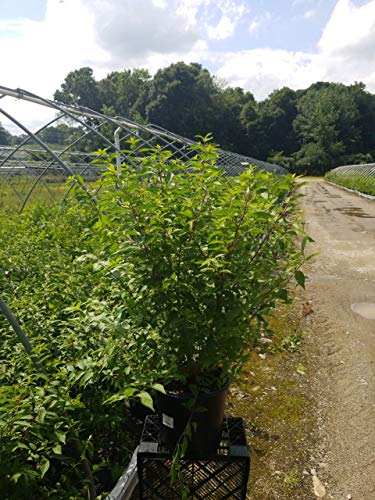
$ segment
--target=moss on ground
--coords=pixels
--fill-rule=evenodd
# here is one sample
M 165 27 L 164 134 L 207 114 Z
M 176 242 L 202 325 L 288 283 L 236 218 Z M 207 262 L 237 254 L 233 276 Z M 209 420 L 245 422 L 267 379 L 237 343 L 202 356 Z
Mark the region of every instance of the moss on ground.
M 271 321 L 275 333 L 271 343 L 261 343 L 251 355 L 239 378 L 233 385 L 229 398 L 229 415 L 240 416 L 244 419 L 248 441 L 251 451 L 251 470 L 247 497 L 254 500 L 291 499 L 309 499 L 313 498 L 311 477 L 308 473 L 310 456 L 317 424 L 310 392 L 309 376 L 306 357 L 301 344 L 300 320 L 301 314 L 297 306 L 281 309 Z

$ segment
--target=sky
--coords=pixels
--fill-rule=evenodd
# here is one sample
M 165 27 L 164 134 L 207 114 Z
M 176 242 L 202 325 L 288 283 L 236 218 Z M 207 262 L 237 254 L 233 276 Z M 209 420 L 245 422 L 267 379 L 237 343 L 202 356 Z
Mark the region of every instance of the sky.
M 60 87 L 68 72 L 87 65 L 93 68 L 95 77 L 99 80 L 112 71 L 139 67 L 148 68 L 151 73 L 176 61 L 198 62 L 229 85 L 241 87 L 252 92 L 257 100 L 265 99 L 273 90 L 286 86 L 295 89 L 306 88 L 315 81 L 334 81 L 348 84 L 358 81 L 364 82 L 370 92 L 375 92 L 375 0 L 0 0 L 0 86 L 22 88 L 48 98 Z M 14 99 L 0 99 L 0 106 L 12 113 L 30 128 L 37 128 L 51 112 L 20 103 Z M 0 113 L 0 120 L 9 130 L 13 129 Z

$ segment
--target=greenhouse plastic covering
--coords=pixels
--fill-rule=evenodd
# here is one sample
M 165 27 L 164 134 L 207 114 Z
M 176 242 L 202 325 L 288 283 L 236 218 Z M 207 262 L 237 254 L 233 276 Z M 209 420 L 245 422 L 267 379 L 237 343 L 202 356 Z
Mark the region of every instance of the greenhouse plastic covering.
M 352 177 L 354 176 L 374 185 L 375 187 L 375 162 L 370 164 L 348 165 L 335 168 L 331 172 L 342 178 L 347 177 Z

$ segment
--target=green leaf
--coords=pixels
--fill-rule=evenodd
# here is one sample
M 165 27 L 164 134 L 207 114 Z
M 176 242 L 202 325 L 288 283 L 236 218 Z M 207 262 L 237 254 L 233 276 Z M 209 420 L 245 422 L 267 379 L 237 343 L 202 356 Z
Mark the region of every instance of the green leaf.
M 295 272 L 295 278 L 298 284 L 303 288 L 305 288 L 305 276 L 303 272 L 298 270 L 296 271 Z
M 207 407 L 201 406 L 197 406 L 199 407 L 195 408 L 194 413 L 204 413 L 208 411 Z
M 85 374 L 81 379 L 81 383 L 84 384 L 86 383 L 93 378 L 94 374 L 90 369 L 89 371 L 85 373 Z
M 301 247 L 303 253 L 305 249 L 308 242 L 312 240 L 306 235 L 307 236 L 304 236 L 302 240 L 302 244 Z
M 55 430 L 55 434 L 58 439 L 61 443 L 66 444 L 66 433 L 65 433 L 61 431 L 57 430 L 56 432 Z
M 17 473 L 13 475 L 12 478 L 15 483 L 17 483 L 19 478 L 22 476 L 22 473 Z
M 144 391 L 142 391 L 137 395 L 140 399 L 141 403 L 146 407 L 149 408 L 154 411 L 153 401 L 151 396 L 148 392 Z
M 37 419 L 40 423 L 43 423 L 46 415 L 46 409 L 43 407 L 42 407 L 38 410 Z
M 124 394 L 125 398 L 129 398 L 134 395 L 134 393 L 137 391 L 133 388 L 129 387 L 130 388 L 126 388 L 123 392 L 123 396 Z
M 288 293 L 287 289 L 284 288 L 279 290 L 279 298 L 285 301 L 289 300 L 288 299 Z
M 18 442 L 16 447 L 14 449 L 20 448 L 23 449 L 27 449 L 28 451 L 29 447 L 24 443 L 20 442 Z
M 43 458 L 40 465 L 41 478 L 43 478 L 48 470 L 50 466 L 50 462 L 49 461 L 47 458 Z
M 102 224 L 106 226 L 109 226 L 111 221 L 108 215 L 102 212 L 100 212 L 100 219 Z
M 158 383 L 156 383 L 152 385 L 152 389 L 153 389 L 160 392 L 164 394 L 166 394 L 166 392 L 163 385 Z
M 55 454 L 60 455 L 62 454 L 62 449 L 60 444 L 56 444 L 52 449 Z
M 128 388 L 123 391 L 124 392 L 118 393 L 117 393 L 111 396 L 104 401 L 104 404 L 108 404 L 120 401 L 126 399 L 128 399 L 133 396 L 136 391 L 134 388 Z

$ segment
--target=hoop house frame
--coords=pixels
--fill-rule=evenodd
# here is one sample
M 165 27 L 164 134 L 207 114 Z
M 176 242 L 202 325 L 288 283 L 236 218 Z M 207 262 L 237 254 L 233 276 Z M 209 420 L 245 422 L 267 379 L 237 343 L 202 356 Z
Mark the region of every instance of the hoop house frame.
M 87 192 L 87 184 L 96 179 L 100 173 L 100 163 L 92 161 L 98 157 L 92 152 L 100 148 L 115 154 L 117 168 L 122 163 L 132 161 L 126 153 L 127 141 L 132 138 L 137 138 L 136 152 L 141 153 L 144 148 L 153 148 L 157 146 L 172 152 L 173 157 L 188 160 L 195 153 L 188 148 L 195 142 L 153 124 L 143 125 L 120 116 L 109 116 L 85 107 L 71 106 L 44 98 L 22 89 L 11 89 L 0 85 L 0 99 L 7 101 L 15 99 L 33 104 L 37 110 L 46 107 L 56 111 L 56 116 L 48 120 L 35 131 L 23 124 L 14 111 L 10 112 L 0 105 L 0 114 L 20 132 L 24 134 L 24 139 L 15 147 L 0 146 L 0 195 L 2 187 L 12 194 L 20 213 L 36 193 L 43 192 L 43 198 L 65 200 L 71 189 L 65 182 L 70 176 Z M 274 173 L 284 174 L 288 172 L 282 167 L 228 151 L 220 150 L 219 165 L 228 176 L 238 175 L 249 165 Z M 60 149 L 53 148 L 43 140 L 43 131 L 59 123 L 68 123 L 76 132 L 71 141 Z M 3 197 L 2 206 L 7 207 L 7 199 Z

